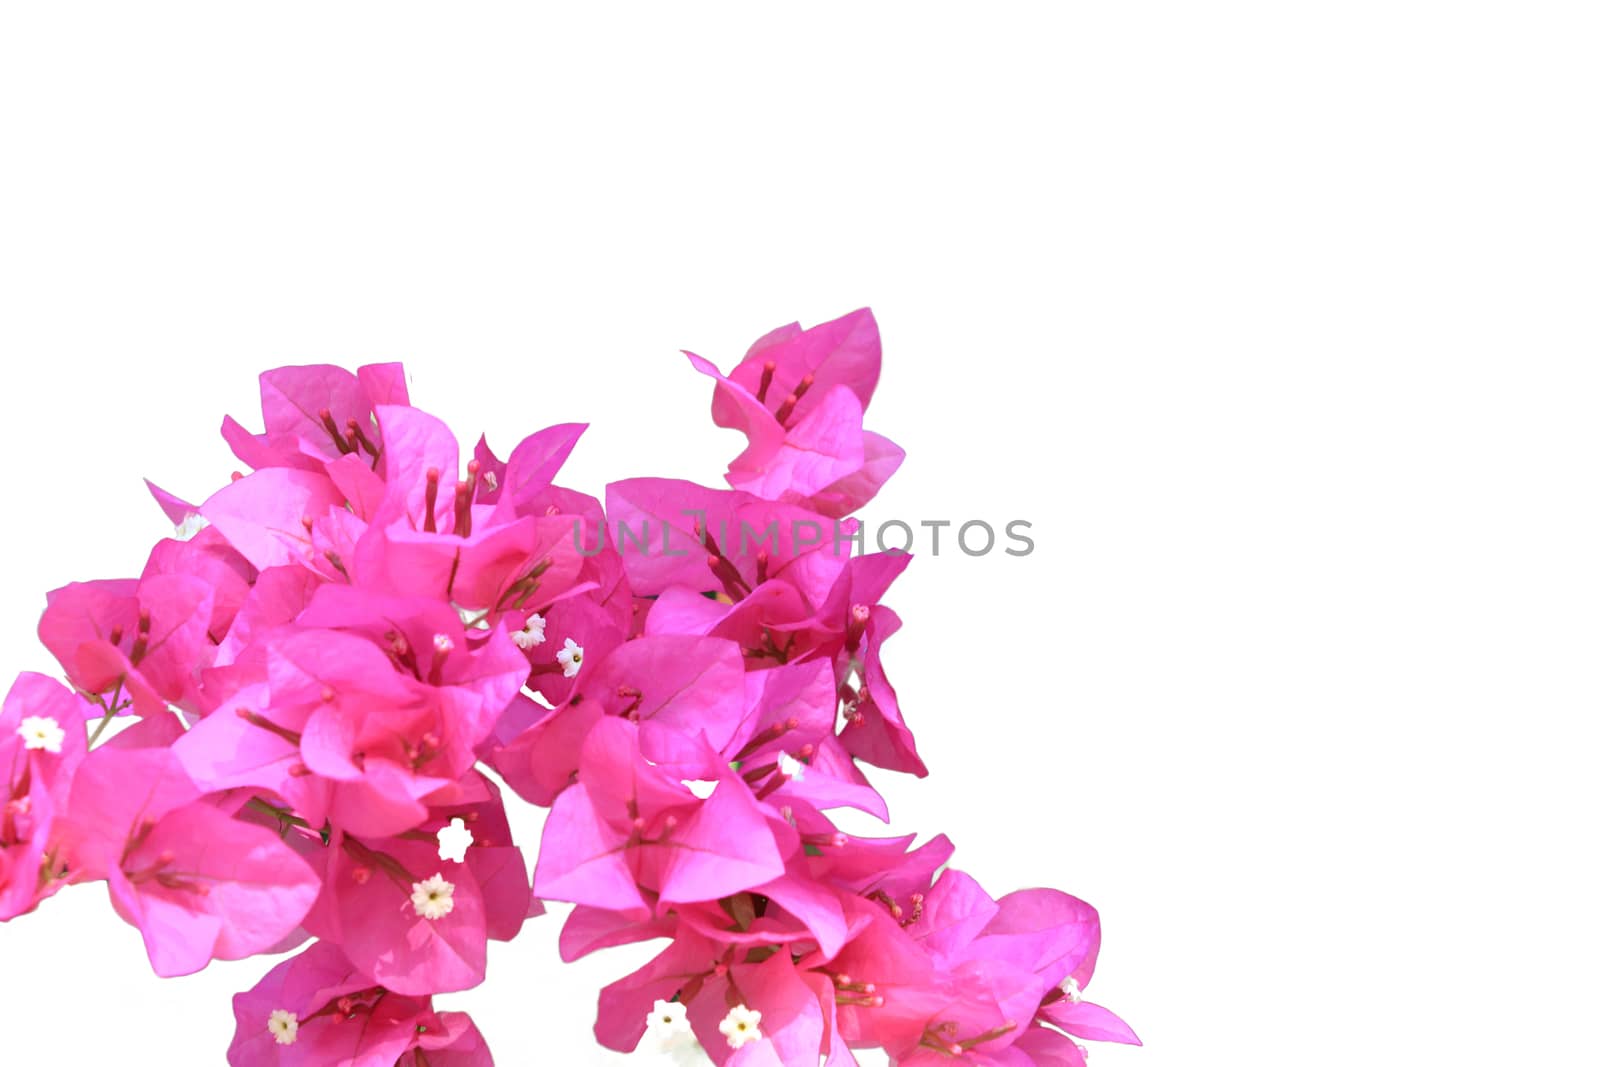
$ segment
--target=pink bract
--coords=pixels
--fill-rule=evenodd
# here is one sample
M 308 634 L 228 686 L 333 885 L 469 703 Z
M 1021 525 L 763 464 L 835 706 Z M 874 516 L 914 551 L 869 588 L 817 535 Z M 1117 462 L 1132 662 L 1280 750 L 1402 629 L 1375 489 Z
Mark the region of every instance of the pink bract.
M 485 1067 L 493 1058 L 469 1016 L 433 1008 L 433 995 L 474 989 L 487 978 L 490 940 L 511 941 L 548 900 L 571 904 L 559 942 L 565 960 L 634 941 L 663 941 L 650 962 L 599 991 L 595 1037 L 610 1049 L 701 1047 L 717 1065 L 853 1065 L 855 1048 L 882 1047 L 898 1065 L 1082 1066 L 1082 1040 L 1138 1043 L 1127 1024 L 1085 997 L 1100 949 L 1099 913 L 1056 889 L 1026 889 L 995 897 L 950 862 L 948 839 L 845 834 L 831 814 L 847 807 L 887 823 L 890 813 L 865 768 L 928 774 L 887 673 L 885 649 L 901 621 L 884 602 L 910 556 L 854 553 L 857 511 L 900 466 L 905 453 L 864 424 L 882 370 L 878 324 L 865 308 L 808 330 L 791 323 L 760 338 L 728 372 L 693 354 L 692 367 L 713 379 L 711 419 L 745 436 L 720 489 L 659 476 L 617 478 L 599 500 L 556 483 L 585 426 L 566 422 L 531 433 L 501 460 L 481 436 L 469 451 L 443 421 L 412 405 L 400 365 L 284 367 L 261 374 L 262 433 L 226 418 L 222 437 L 248 470 L 191 503 L 149 486 L 176 534 L 155 544 L 139 577 L 75 582 L 49 593 L 38 631 L 66 680 L 22 674 L 0 709 L 0 921 L 19 916 L 72 883 L 105 881 L 116 913 L 137 929 L 157 975 L 187 975 L 217 960 L 296 951 L 235 1000 L 235 1067 Z M 524 801 L 550 809 L 535 853 L 513 841 L 498 777 Z

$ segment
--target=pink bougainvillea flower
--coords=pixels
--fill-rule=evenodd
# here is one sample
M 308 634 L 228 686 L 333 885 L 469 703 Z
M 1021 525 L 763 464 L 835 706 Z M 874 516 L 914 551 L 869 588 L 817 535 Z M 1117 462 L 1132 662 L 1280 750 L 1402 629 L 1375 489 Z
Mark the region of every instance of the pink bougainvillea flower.
M 841 1063 L 854 1063 L 835 1025 L 834 985 L 825 975 L 796 968 L 788 953 L 778 952 L 761 962 L 738 964 L 728 968 L 725 975 L 712 974 L 689 1004 L 687 1015 L 701 1043 L 713 1062 L 721 1065 Z M 724 1023 L 732 1014 L 730 1007 L 746 1009 L 742 1014 L 759 1013 L 759 1038 L 736 1046 L 724 1033 Z
M 634 592 L 651 596 L 675 585 L 741 598 L 770 577 L 780 576 L 804 559 L 837 573 L 848 558 L 849 526 L 797 505 L 767 500 L 743 491 L 710 489 L 674 479 L 640 478 L 611 483 L 607 488 L 606 511 L 611 527 L 608 538 L 624 559 Z
M 204 582 L 211 590 L 211 614 L 206 626 L 206 636 L 213 644 L 220 643 L 221 636 L 227 634 L 238 611 L 249 594 L 257 571 L 214 529 L 207 526 L 185 539 L 169 538 L 158 541 L 147 560 L 141 580 L 160 574 L 190 576 Z
M 18 675 L 0 708 L 0 922 L 26 912 L 61 888 L 65 874 L 51 846 L 55 821 L 65 807 L 76 770 L 85 757 L 85 722 L 100 712 L 57 682 L 35 672 Z
M 351 833 L 381 837 L 411 829 L 426 817 L 425 797 L 455 780 L 471 763 L 471 748 L 493 723 L 466 727 L 469 736 L 459 734 L 464 724 L 448 719 L 455 706 L 441 701 L 437 690 L 408 673 L 398 673 L 389 654 L 364 638 L 334 630 L 307 629 L 272 640 L 267 647 L 270 710 L 238 709 L 237 713 L 266 732 L 277 734 L 298 747 L 305 772 L 335 783 L 327 816 Z M 438 655 L 430 644 L 422 654 Z
M 327 520 L 331 512 L 342 511 L 346 497 L 323 472 L 269 466 L 237 480 L 210 496 L 200 507 L 200 513 L 257 570 L 295 563 L 318 570 L 325 566 L 313 538 L 312 527 Z
M 709 1059 L 720 1067 L 854 1067 L 853 1048 L 878 1048 L 906 1067 L 1085 1067 L 1079 1040 L 1138 1041 L 1116 1014 L 1083 999 L 1100 947 L 1098 914 L 1068 894 L 1037 888 L 995 897 L 950 863 L 948 838 L 858 837 L 833 821 L 842 807 L 889 818 L 865 766 L 926 774 L 882 657 L 901 620 L 883 601 L 910 557 L 865 551 L 854 510 L 874 496 L 904 455 L 863 423 L 882 365 L 877 325 L 865 309 L 809 329 L 786 325 L 758 340 L 727 375 L 693 354 L 691 364 L 714 379 L 712 419 L 747 438 L 719 490 L 669 478 L 619 478 L 600 500 L 555 483 L 585 426 L 566 422 L 527 435 L 502 462 L 482 436 L 466 457 L 452 428 L 411 404 L 399 365 L 285 367 L 261 375 L 262 434 L 226 419 L 222 436 L 249 468 L 197 505 L 150 485 L 174 530 L 151 550 L 139 579 L 73 583 L 50 594 L 38 631 L 75 689 L 24 674 L 0 709 L 0 920 L 25 912 L 67 883 L 105 879 L 116 911 L 140 930 L 157 974 L 191 974 L 211 961 L 306 948 L 235 999 L 234 1067 L 491 1067 L 489 1051 L 467 1015 L 433 1010 L 431 996 L 474 988 L 487 977 L 488 941 L 513 939 L 548 898 L 574 904 L 559 937 L 563 959 L 648 940 L 664 940 L 651 961 L 601 991 L 595 1034 L 603 1046 Z M 549 807 L 531 880 L 498 787 L 478 765 L 485 763 L 526 800 Z
M 452 802 L 432 810 L 422 826 L 397 838 L 356 838 L 335 829 L 326 839 L 320 858 L 326 867 L 323 894 L 304 923 L 313 934 L 341 945 L 345 954 L 372 980 L 402 994 L 417 995 L 470 988 L 483 980 L 487 940 L 511 940 L 527 918 L 543 911 L 530 894 L 528 876 L 493 783 L 474 772 L 454 786 Z M 456 849 L 447 848 L 445 829 L 459 826 L 464 839 Z
M 349 454 L 373 461 L 381 450 L 381 433 L 373 414 L 379 405 L 403 405 L 408 402 L 403 370 L 399 364 L 378 364 L 361 367 L 354 374 L 340 367 L 325 365 L 282 367 L 260 375 L 261 403 L 266 433 L 253 436 L 230 417 L 224 420 L 223 435 L 240 460 L 254 468 L 279 467 L 320 470 L 329 459 Z
M 98 748 L 78 767 L 58 845 L 74 880 L 107 878 L 113 903 L 120 916 L 140 929 L 154 970 L 163 977 L 194 973 L 213 959 L 240 959 L 274 946 L 298 925 L 317 895 L 319 883 L 315 873 L 278 836 L 263 827 L 243 822 L 204 800 L 174 753 L 167 747 L 128 747 L 119 744 Z
M 435 841 L 418 837 L 358 839 L 336 831 L 327 850 L 324 896 L 306 922 L 313 935 L 339 943 L 352 961 L 377 982 L 397 992 L 415 995 L 469 989 L 483 982 L 489 929 L 482 888 L 469 865 L 440 859 Z M 524 903 L 517 918 L 527 915 Z
M 724 775 L 705 801 L 641 755 L 638 727 L 624 719 L 605 717 L 595 723 L 584 743 L 578 784 L 559 795 L 546 823 L 534 885 L 538 896 L 643 915 L 649 914 L 641 888 L 666 903 L 713 900 L 769 881 L 782 875 L 784 866 L 772 829 L 747 786 L 736 775 Z
M 235 1033 L 227 1055 L 231 1067 L 387 1067 L 435 1064 L 444 1067 L 490 1067 L 492 1060 L 480 1035 L 464 1012 L 435 1012 L 428 996 L 405 996 L 375 983 L 328 942 L 321 942 L 276 966 L 249 991 L 234 996 Z
M 182 574 L 153 574 L 143 579 L 75 583 L 51 592 L 38 629 L 41 640 L 63 665 L 74 685 L 87 694 L 126 696 L 133 710 L 142 716 L 166 713 L 168 702 L 193 704 L 193 690 L 201 670 L 209 664 L 214 647 L 208 635 L 214 597 L 213 586 L 200 577 Z
M 864 309 L 805 331 L 792 324 L 761 339 L 726 378 L 704 359 L 689 353 L 692 365 L 718 382 L 712 405 L 714 422 L 746 434 L 748 448 L 729 465 L 728 484 L 769 499 L 800 503 L 828 517 L 844 516 L 868 502 L 900 465 L 905 453 L 884 437 L 864 431 L 861 420 L 880 376 L 881 352 L 877 327 L 870 312 Z
M 774 330 L 756 341 L 727 378 L 777 411 L 791 395 L 799 395 L 791 406 L 794 416 L 802 416 L 821 403 L 821 395 L 836 385 L 846 386 L 856 395 L 863 410 L 869 405 L 880 376 L 882 357 L 881 342 L 876 321 L 871 311 L 863 308 L 806 330 L 794 322 Z M 713 403 L 713 415 L 719 425 L 730 425 L 732 400 L 718 397 Z M 802 391 L 801 384 L 808 376 L 812 383 Z

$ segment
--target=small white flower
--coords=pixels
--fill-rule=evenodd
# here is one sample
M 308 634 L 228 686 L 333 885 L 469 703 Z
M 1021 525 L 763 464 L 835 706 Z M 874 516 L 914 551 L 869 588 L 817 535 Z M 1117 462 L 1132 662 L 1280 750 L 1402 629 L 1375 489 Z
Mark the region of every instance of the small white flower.
M 693 1033 L 687 1017 L 686 1005 L 681 1003 L 656 1000 L 652 1010 L 647 1017 L 647 1034 L 663 1046 L 673 1043 L 675 1038 Z
M 719 1025 L 719 1031 L 725 1036 L 730 1047 L 735 1050 L 742 1048 L 745 1044 L 763 1039 L 759 1027 L 762 1016 L 761 1012 L 750 1009 L 741 1003 L 731 1009 Z
M 175 539 L 182 541 L 186 541 L 193 538 L 199 532 L 211 524 L 197 512 L 189 512 L 184 517 L 182 522 L 175 526 Z
M 41 750 L 54 754 L 60 754 L 65 733 L 54 718 L 41 716 L 29 716 L 22 720 L 16 732 L 24 741 L 24 748 L 30 750 Z
M 780 751 L 777 758 L 778 771 L 790 780 L 799 781 L 803 779 L 807 769 L 807 765 L 785 752 Z
M 1081 1002 L 1082 998 L 1081 990 L 1078 981 L 1073 977 L 1069 976 L 1062 984 L 1061 987 L 1068 1000 L 1073 1003 L 1077 1003 Z
M 453 894 L 455 886 L 438 873 L 422 882 L 413 883 L 411 899 L 416 914 L 431 921 L 441 919 L 453 910 Z
M 647 1018 L 645 1042 L 639 1048 L 657 1053 L 663 1065 L 672 1064 L 676 1067 L 709 1067 L 712 1063 L 699 1044 L 687 1017 L 686 1005 L 682 1003 L 657 1000 Z
M 297 1014 L 283 1009 L 275 1009 L 270 1013 L 267 1024 L 267 1028 L 279 1045 L 293 1045 L 297 1039 L 299 1025 Z
M 571 638 L 567 638 L 563 647 L 557 654 L 557 659 L 563 668 L 563 675 L 568 678 L 574 677 L 578 673 L 582 663 L 583 655 L 583 649 Z
M 546 621 L 542 615 L 535 613 L 528 617 L 523 628 L 512 636 L 514 643 L 521 649 L 525 651 L 542 644 L 546 639 L 545 631 L 546 627 Z M 568 645 L 572 644 L 569 638 Z
M 462 818 L 456 817 L 446 826 L 437 831 L 438 853 L 441 860 L 459 863 L 464 862 L 466 852 L 473 842 L 474 837 Z
M 441 633 L 436 633 L 432 640 L 433 646 L 437 654 L 441 655 L 445 655 L 452 651 L 455 646 L 453 641 L 448 635 Z
M 493 471 L 485 471 L 481 476 L 481 480 L 486 490 L 493 492 L 498 486 L 498 481 L 497 477 Z

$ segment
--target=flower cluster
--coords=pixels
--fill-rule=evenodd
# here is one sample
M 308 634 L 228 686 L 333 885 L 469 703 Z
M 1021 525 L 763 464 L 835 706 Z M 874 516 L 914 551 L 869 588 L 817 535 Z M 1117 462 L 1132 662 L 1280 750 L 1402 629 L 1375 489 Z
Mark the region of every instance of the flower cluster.
M 805 330 L 791 324 L 760 339 L 728 375 L 695 355 L 692 364 L 715 380 L 712 418 L 748 438 L 720 490 L 656 477 L 613 482 L 603 502 L 554 483 L 584 426 L 562 424 L 532 434 L 501 461 L 481 437 L 467 458 L 447 425 L 410 404 L 400 366 L 281 368 L 261 376 L 264 434 L 225 419 L 222 436 L 248 469 L 196 507 L 152 486 L 177 535 L 156 544 L 140 578 L 76 583 L 51 593 L 38 631 L 71 685 L 23 674 L 0 711 L 0 920 L 26 912 L 67 883 L 106 880 L 116 912 L 138 929 L 158 975 L 188 975 L 210 962 L 305 947 L 236 999 L 231 1065 L 476 1065 L 493 1061 L 467 1015 L 434 1009 L 431 998 L 483 982 L 488 940 L 510 940 L 547 900 L 573 904 L 559 940 L 566 960 L 621 943 L 666 939 L 653 961 L 600 991 L 596 1037 L 610 1049 L 651 1048 L 726 1064 L 853 1064 L 851 1048 L 883 1047 L 897 1064 L 1082 1065 L 1080 1039 L 1136 1041 L 1117 1016 L 1082 999 L 1099 951 L 1099 919 L 1086 903 L 1051 889 L 992 896 L 948 863 L 950 842 L 842 833 L 827 813 L 844 807 L 888 819 L 862 765 L 926 774 L 881 658 L 900 621 L 881 601 L 909 556 L 853 553 L 810 529 L 854 530 L 851 517 L 901 464 L 901 450 L 862 426 L 880 371 L 879 333 L 867 310 Z M 510 830 L 498 781 L 548 812 L 531 879 Z

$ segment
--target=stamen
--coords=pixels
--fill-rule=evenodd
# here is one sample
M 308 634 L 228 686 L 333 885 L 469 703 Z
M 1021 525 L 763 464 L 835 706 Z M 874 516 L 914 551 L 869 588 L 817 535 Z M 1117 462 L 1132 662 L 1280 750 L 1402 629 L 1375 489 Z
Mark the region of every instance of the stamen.
M 341 455 L 349 453 L 352 449 L 341 434 L 337 425 L 329 409 L 323 407 L 319 412 L 319 419 L 322 425 L 330 435 L 337 449 Z
M 733 762 L 741 762 L 751 756 L 762 747 L 799 727 L 799 718 L 791 717 L 786 720 L 768 727 L 758 732 L 734 755 Z
M 283 739 L 296 747 L 301 744 L 301 734 L 284 727 L 249 709 L 241 707 L 236 709 L 237 716 L 252 725 L 263 729 Z
M 813 375 L 807 374 L 800 381 L 793 392 L 788 395 L 775 414 L 777 421 L 781 424 L 786 425 L 800 399 L 804 396 L 814 382 Z
M 846 650 L 853 655 L 859 647 L 866 625 L 870 618 L 870 608 L 864 604 L 856 604 L 851 607 L 846 631 L 845 644 Z
M 377 447 L 367 436 L 358 420 L 351 418 L 346 423 L 348 433 L 360 447 L 373 456 L 377 455 Z
M 137 665 L 148 650 L 148 645 L 151 622 L 149 609 L 141 609 L 138 618 L 138 628 L 136 636 L 128 657 L 131 663 Z
M 776 367 L 776 362 L 768 360 L 764 363 L 756 397 L 759 403 L 765 404 L 767 394 L 772 382 Z
M 429 468 L 426 473 L 424 532 L 437 533 L 435 516 L 440 478 L 440 471 L 436 468 Z

